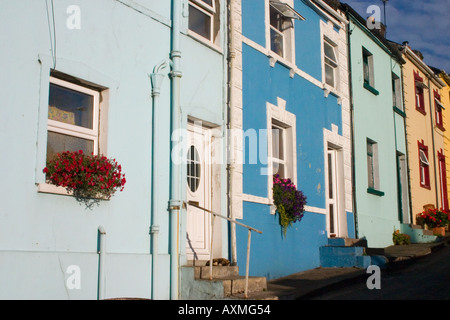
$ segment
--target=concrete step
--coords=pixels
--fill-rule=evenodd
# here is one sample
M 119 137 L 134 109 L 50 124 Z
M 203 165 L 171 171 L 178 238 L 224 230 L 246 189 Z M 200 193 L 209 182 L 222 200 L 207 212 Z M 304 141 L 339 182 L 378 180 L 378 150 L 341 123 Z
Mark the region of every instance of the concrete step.
M 350 247 L 367 247 L 367 241 L 366 239 L 346 238 L 329 238 L 328 241 L 328 245 L 331 246 Z
M 400 227 L 400 232 L 409 235 L 411 243 L 430 243 L 435 242 L 437 238 L 433 233 L 431 230 L 427 230 L 423 229 L 420 225 L 406 224 L 401 224 Z
M 216 279 L 223 281 L 224 291 L 224 296 L 227 297 L 234 295 L 240 294 L 245 292 L 245 285 L 246 281 L 245 276 L 237 276 L 232 278 L 222 279 Z M 257 277 L 251 276 L 248 280 L 248 292 L 250 293 L 261 292 L 267 290 L 267 281 L 265 277 Z
M 367 240 L 363 239 L 343 238 L 328 238 L 328 245 L 319 248 L 321 266 L 325 268 L 340 267 L 346 267 L 367 268 L 371 265 L 376 265 L 384 268 L 387 264 L 387 259 L 381 254 L 376 253 L 374 254 L 369 254 L 370 248 L 367 247 Z
M 234 296 L 242 295 L 245 291 L 246 280 L 244 276 L 239 275 L 239 270 L 237 266 L 212 266 L 212 279 L 210 280 L 210 266 L 195 266 L 187 265 L 182 268 L 182 272 L 184 280 L 182 286 L 182 299 L 189 299 L 201 300 L 210 299 L 222 299 Z M 260 277 L 250 276 L 248 280 L 248 293 L 255 293 L 267 290 L 267 281 L 265 277 Z
M 239 275 L 239 268 L 236 266 L 213 266 L 212 269 L 212 278 L 217 279 L 217 278 L 221 278 L 234 277 Z M 210 279 L 211 271 L 210 267 L 208 266 L 199 266 L 201 267 L 196 266 L 195 269 L 194 275 L 195 279 Z

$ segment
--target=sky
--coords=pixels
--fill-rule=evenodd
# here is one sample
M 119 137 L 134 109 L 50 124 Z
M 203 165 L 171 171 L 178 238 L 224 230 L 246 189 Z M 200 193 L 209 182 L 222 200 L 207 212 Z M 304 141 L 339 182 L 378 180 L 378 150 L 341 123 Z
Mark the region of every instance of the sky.
M 413 50 L 418 50 L 424 55 L 424 62 L 428 65 L 444 70 L 450 74 L 450 0 L 389 0 L 386 4 L 386 11 L 387 39 L 401 44 L 407 40 Z M 381 11 L 381 22 L 384 22 L 384 9 L 382 0 L 341 0 L 342 3 L 347 3 L 364 18 L 374 15 L 372 11 L 367 12 L 369 6 L 376 5 L 380 7 Z

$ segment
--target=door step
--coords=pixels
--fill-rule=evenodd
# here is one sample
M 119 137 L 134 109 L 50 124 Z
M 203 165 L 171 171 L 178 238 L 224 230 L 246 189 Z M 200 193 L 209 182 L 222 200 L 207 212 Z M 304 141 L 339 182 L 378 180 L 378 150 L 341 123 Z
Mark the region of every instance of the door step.
M 192 299 L 197 300 L 226 299 L 232 298 L 235 296 L 241 296 L 245 291 L 245 287 L 246 281 L 245 276 L 239 275 L 239 268 L 236 266 L 212 266 L 212 280 L 210 280 L 210 267 L 202 265 L 200 266 L 187 266 L 182 267 L 181 298 L 188 300 Z M 248 279 L 248 293 L 252 293 L 261 292 L 267 290 L 267 281 L 265 277 L 258 277 L 250 276 Z
M 384 268 L 388 262 L 385 256 L 374 254 L 368 254 L 367 241 L 364 239 L 338 238 L 328 238 L 328 245 L 319 248 L 321 266 L 325 268 L 336 267 L 354 267 L 367 269 L 371 265 L 376 265 Z
M 433 233 L 433 231 L 423 229 L 422 226 L 418 225 L 410 224 L 401 224 L 400 227 L 400 232 L 406 234 L 410 236 L 411 243 L 430 243 L 435 242 L 437 238 Z

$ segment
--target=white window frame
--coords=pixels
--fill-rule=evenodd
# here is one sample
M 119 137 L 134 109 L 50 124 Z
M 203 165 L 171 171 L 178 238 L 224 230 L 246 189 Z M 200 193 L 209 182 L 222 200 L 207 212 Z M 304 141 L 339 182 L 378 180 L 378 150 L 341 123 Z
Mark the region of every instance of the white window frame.
M 215 17 L 217 13 L 216 10 L 215 0 L 212 0 L 212 6 L 208 5 L 204 1 L 200 0 L 189 0 L 188 2 L 188 6 L 191 6 L 197 9 L 206 15 L 210 17 L 210 38 L 205 37 L 188 28 L 188 34 L 189 34 L 200 40 L 210 42 L 211 44 L 215 44 L 216 43 L 216 39 L 214 39 L 215 21 Z
M 279 60 L 283 61 L 283 60 L 295 63 L 295 32 L 294 19 L 302 20 L 306 19 L 303 17 L 293 9 L 293 0 L 266 0 L 266 46 L 267 50 Z M 270 17 L 270 13 L 272 6 L 283 18 L 284 16 L 282 24 L 285 25 L 290 18 L 292 25 L 281 32 L 277 29 L 271 25 Z M 271 35 L 272 30 L 283 36 L 283 49 L 282 56 L 272 50 Z M 285 5 L 289 9 L 289 13 L 292 13 L 292 17 L 282 13 L 272 5 L 273 2 L 278 3 Z
M 272 148 L 272 153 L 269 159 L 269 160 L 272 165 L 272 174 L 275 174 L 280 172 L 275 172 L 274 173 L 273 168 L 276 162 L 279 165 L 283 165 L 284 169 L 284 171 L 282 175 L 280 175 L 284 178 L 288 178 L 290 173 L 287 166 L 286 151 L 287 146 L 286 135 L 286 128 L 282 125 L 279 124 L 277 120 L 272 119 L 272 138 L 271 142 Z M 281 135 L 281 139 L 282 149 L 281 147 L 282 152 L 277 157 L 273 154 L 274 138 L 274 130 L 278 130 L 280 137 Z
M 100 96 L 100 92 L 66 81 L 54 77 L 50 77 L 50 83 L 69 89 L 89 95 L 93 96 L 93 128 L 91 129 L 82 127 L 75 125 L 65 123 L 47 118 L 47 133 L 49 131 L 88 140 L 93 141 L 93 149 L 94 155 L 98 155 L 99 143 L 99 114 Z
M 426 176 L 427 176 L 425 171 L 427 167 L 429 171 L 429 169 L 430 165 L 427 156 L 424 151 L 420 148 L 419 147 L 420 171 L 420 182 L 422 186 L 427 186 Z
M 296 118 L 295 114 L 291 113 L 286 110 L 286 101 L 280 98 L 277 98 L 277 106 L 267 102 L 266 111 L 267 109 L 267 134 L 268 158 L 267 169 L 266 173 L 268 177 L 268 203 L 273 205 L 273 196 L 272 192 L 273 178 L 273 156 L 272 152 L 273 148 L 272 141 L 273 141 L 272 128 L 274 124 L 277 127 L 283 128 L 284 146 L 284 154 L 285 174 L 297 187 L 297 165 L 296 142 Z M 275 214 L 275 207 L 272 206 L 271 214 Z
M 339 53 L 337 45 L 327 37 L 323 37 L 323 56 L 324 78 L 324 83 L 335 89 L 338 89 L 339 77 L 338 75 L 339 65 L 338 55 Z M 326 76 L 326 66 L 329 66 L 333 71 L 333 84 L 331 84 L 327 83 Z M 334 61 L 329 57 L 326 55 L 325 46 L 327 45 L 332 48 L 336 61 Z

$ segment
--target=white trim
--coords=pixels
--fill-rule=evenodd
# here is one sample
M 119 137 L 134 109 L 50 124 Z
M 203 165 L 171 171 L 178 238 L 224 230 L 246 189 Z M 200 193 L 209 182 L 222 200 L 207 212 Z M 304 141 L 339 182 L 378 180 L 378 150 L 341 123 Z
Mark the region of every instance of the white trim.
M 203 13 L 210 18 L 210 38 L 205 37 L 188 28 L 188 31 L 195 34 L 200 37 L 205 39 L 212 43 L 214 43 L 214 19 L 215 11 L 208 8 L 207 4 L 201 5 L 200 6 L 196 0 L 190 0 L 187 6 L 191 6 L 196 9 Z M 215 0 L 213 0 L 213 5 L 214 3 Z M 210 10 L 205 9 L 207 8 Z M 190 16 L 189 19 L 191 18 Z
M 94 155 L 98 155 L 99 135 L 99 102 L 100 93 L 97 91 L 89 89 L 85 87 L 81 86 L 50 76 L 50 83 L 72 90 L 83 93 L 89 95 L 93 97 L 93 109 L 92 111 L 93 115 L 92 122 L 93 120 L 93 125 L 92 129 L 87 128 L 58 121 L 47 118 L 47 132 L 49 131 L 67 135 L 88 140 L 93 141 L 93 148 Z M 48 134 L 47 137 L 48 140 Z
M 267 170 L 265 173 L 267 174 L 268 198 L 271 204 L 273 203 L 272 188 L 273 183 L 272 160 L 272 125 L 274 120 L 284 127 L 285 135 L 285 147 L 286 145 L 285 154 L 285 169 L 292 182 L 297 186 L 297 164 L 296 141 L 296 116 L 286 110 L 286 101 L 278 97 L 276 106 L 268 102 L 266 103 L 267 129 L 267 152 L 268 157 Z
M 190 2 L 194 2 L 197 6 L 201 7 L 205 10 L 212 12 L 213 14 L 216 13 L 215 2 L 215 0 L 212 0 L 212 6 L 208 5 L 208 4 L 201 0 L 190 0 Z
M 268 56 L 273 56 L 276 60 L 280 61 L 285 60 L 290 64 L 295 64 L 295 24 L 292 20 L 292 27 L 283 31 L 283 56 L 281 56 L 271 50 L 271 37 L 270 33 L 271 29 L 270 16 L 271 0 L 265 0 L 265 24 L 266 28 L 265 32 L 266 40 L 266 50 L 268 50 Z M 283 0 L 282 2 L 293 8 L 293 0 Z

